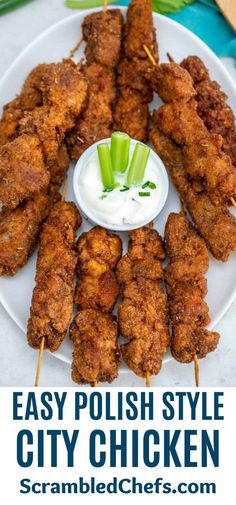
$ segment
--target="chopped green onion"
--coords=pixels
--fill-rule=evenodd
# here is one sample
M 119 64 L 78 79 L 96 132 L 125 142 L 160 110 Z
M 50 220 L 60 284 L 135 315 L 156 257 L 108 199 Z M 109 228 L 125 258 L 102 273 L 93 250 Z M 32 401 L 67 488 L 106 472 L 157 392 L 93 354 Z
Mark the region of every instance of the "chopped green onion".
M 115 189 L 121 186 L 122 185 L 118 182 L 116 182 L 111 186 L 109 187 L 104 189 L 103 192 L 111 192 Z
M 112 134 L 111 141 L 111 153 L 112 165 L 114 172 L 120 173 L 124 173 L 128 166 L 129 161 L 130 143 L 130 138 L 128 134 L 121 132 L 116 132 Z
M 142 186 L 142 189 L 144 189 L 148 187 L 149 188 L 154 190 L 155 188 L 156 190 L 156 184 L 150 181 L 146 181 Z
M 150 153 L 150 149 L 149 147 L 139 143 L 137 143 L 135 148 L 129 169 L 127 177 L 127 186 L 136 185 L 136 186 L 141 185 L 141 184 L 143 180 L 147 163 Z
M 142 197 L 150 197 L 150 192 L 139 192 L 139 196 Z
M 109 187 L 107 188 L 106 188 L 102 191 L 105 193 L 112 192 L 114 188 L 113 187 Z
M 102 195 L 99 197 L 101 200 L 105 200 L 103 199 L 107 198 L 108 195 Z
M 120 191 L 120 192 L 124 192 L 129 190 L 130 188 L 127 186 L 123 186 L 123 187 Z
M 97 149 L 100 167 L 101 173 L 102 182 L 105 189 L 113 187 L 114 183 L 115 183 L 114 176 L 111 159 L 110 151 L 109 147 L 107 143 L 101 143 L 103 144 L 98 144 Z

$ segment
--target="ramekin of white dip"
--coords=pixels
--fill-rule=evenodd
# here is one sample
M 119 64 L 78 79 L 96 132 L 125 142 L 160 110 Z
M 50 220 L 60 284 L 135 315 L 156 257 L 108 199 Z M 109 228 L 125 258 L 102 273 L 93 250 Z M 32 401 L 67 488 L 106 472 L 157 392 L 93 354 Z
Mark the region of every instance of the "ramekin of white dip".
M 83 215 L 93 224 L 99 225 L 110 230 L 119 231 L 127 231 L 141 227 L 146 225 L 155 219 L 164 207 L 168 195 L 169 185 L 168 176 L 164 164 L 156 153 L 151 149 L 141 187 L 132 186 L 128 190 L 126 182 L 129 165 L 125 173 L 115 173 L 116 187 L 111 191 L 104 191 L 102 181 L 99 161 L 97 149 L 97 145 L 107 143 L 110 147 L 111 141 L 111 137 L 100 141 L 92 145 L 82 154 L 75 167 L 73 179 L 73 187 L 76 200 L 79 207 Z M 131 138 L 130 147 L 129 164 L 130 164 L 137 141 Z M 156 189 L 144 188 L 146 182 L 152 182 L 151 186 Z M 146 193 L 146 196 L 139 196 Z

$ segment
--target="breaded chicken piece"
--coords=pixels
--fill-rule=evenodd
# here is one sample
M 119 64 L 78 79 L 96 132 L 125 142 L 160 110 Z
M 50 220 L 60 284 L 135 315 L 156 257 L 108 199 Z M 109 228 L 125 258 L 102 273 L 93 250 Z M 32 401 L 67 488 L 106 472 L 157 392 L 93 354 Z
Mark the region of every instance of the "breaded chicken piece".
M 56 351 L 60 346 L 67 332 L 72 314 L 73 306 L 73 281 L 76 264 L 76 257 L 74 247 L 75 236 L 77 229 L 81 223 L 81 218 L 78 211 L 73 203 L 68 203 L 63 201 L 57 203 L 52 209 L 47 220 L 44 225 L 40 237 L 40 244 L 36 269 L 36 284 L 33 292 L 30 315 L 27 334 L 29 345 L 34 348 L 39 348 L 42 338 L 45 337 L 45 347 L 50 349 L 51 352 Z
M 166 64 L 165 63 L 150 67 L 146 73 L 146 77 L 149 81 L 154 92 L 156 92 L 165 103 L 171 102 L 174 100 L 190 99 L 196 95 L 196 92 L 193 85 L 193 81 L 189 73 L 182 68 L 181 68 L 179 64 L 173 62 Z
M 147 56 L 143 47 L 144 43 L 149 49 L 155 59 L 158 60 L 158 51 L 156 39 L 156 32 L 153 25 L 152 8 L 152 4 L 151 0 L 132 0 L 128 7 L 127 16 L 127 20 L 124 31 L 124 42 L 123 42 L 125 54 L 129 59 L 136 58 L 146 58 Z
M 225 153 L 230 156 L 234 166 L 236 166 L 236 131 L 234 114 L 227 102 L 227 95 L 222 91 L 220 86 L 216 81 L 212 81 L 208 71 L 201 59 L 196 56 L 190 56 L 181 62 L 181 66 L 187 70 L 191 76 L 193 80 L 196 93 L 196 100 L 198 104 L 198 112 L 208 129 L 213 133 L 220 134 L 223 138 L 223 143 L 222 148 Z
M 61 63 L 48 65 L 47 69 L 43 76 L 41 87 L 44 98 L 44 105 L 24 115 L 24 117 L 20 122 L 20 133 L 28 132 L 32 132 L 38 135 L 47 162 L 51 162 L 56 159 L 59 147 L 65 136 L 66 132 L 74 127 L 77 118 L 82 111 L 85 105 L 87 97 L 87 83 L 81 71 L 80 65 L 73 64 L 69 61 L 65 61 Z
M 131 341 L 121 346 L 122 355 L 127 365 L 140 377 L 145 377 L 147 372 L 153 375 L 158 374 L 162 365 L 163 356 L 167 349 L 169 343 L 168 324 L 168 308 L 166 295 L 159 283 L 155 282 L 140 275 L 136 280 L 128 283 L 125 287 L 123 294 L 124 299 L 119 306 L 118 313 L 118 317 L 121 335 Z
M 209 195 L 214 204 L 218 204 L 227 203 L 236 193 L 236 173 L 229 157 L 224 154 L 219 146 L 219 142 L 215 135 L 213 137 L 208 131 L 196 110 L 197 104 L 194 100 L 188 102 L 179 100 L 162 106 L 159 110 L 154 113 L 157 124 L 161 131 L 169 135 L 179 145 L 184 146 L 184 165 L 187 172 L 193 180 L 199 181 L 203 186 Z M 218 145 L 216 144 L 217 139 Z
M 188 221 L 183 212 L 177 214 L 171 213 L 168 218 L 165 229 L 165 240 L 166 250 L 171 262 L 167 266 L 165 275 L 170 306 L 172 330 L 171 351 L 174 357 L 181 362 L 188 363 L 194 360 L 195 356 L 202 358 L 217 348 L 220 334 L 206 330 L 206 326 L 210 321 L 208 307 L 203 298 L 201 290 L 196 285 L 196 281 L 203 279 L 208 266 L 208 255 L 206 247 L 203 241 Z M 190 268 L 187 281 L 185 272 L 182 278 L 179 274 L 176 277 L 176 283 L 173 283 L 173 275 L 176 265 L 178 272 L 181 271 L 178 264 L 179 260 L 182 264 L 184 272 L 187 271 L 190 263 Z M 195 270 L 191 269 L 191 264 L 195 264 Z M 169 282 L 169 273 L 171 270 L 171 282 Z
M 226 205 L 222 206 L 215 206 L 205 191 L 197 193 L 192 185 L 189 181 L 184 168 L 184 159 L 182 149 L 178 146 L 166 135 L 158 129 L 154 113 L 150 125 L 150 138 L 158 155 L 161 157 L 179 193 L 181 200 L 186 206 L 199 233 L 205 241 L 208 248 L 216 259 L 226 262 L 231 252 L 236 251 L 236 219 L 228 210 Z
M 85 53 L 88 64 L 94 63 L 94 62 L 106 67 L 112 69 L 117 65 L 120 55 L 120 51 L 122 32 L 123 19 L 119 9 L 111 9 L 113 10 L 108 10 L 104 13 L 103 11 L 94 13 L 87 16 L 85 18 L 82 25 L 83 38 L 87 45 Z
M 49 166 L 51 181 L 48 190 L 40 193 L 31 199 L 24 202 L 13 211 L 5 210 L 0 214 L 0 275 L 14 275 L 18 270 L 24 266 L 36 246 L 40 230 L 43 222 L 49 213 L 52 206 L 60 197 L 58 191 L 66 175 L 69 164 L 69 160 L 66 148 L 63 143 L 59 150 L 57 160 L 53 165 Z
M 83 67 L 83 71 L 88 83 L 88 99 L 86 108 L 81 116 L 79 116 L 75 126 L 67 136 L 67 143 L 70 153 L 72 159 L 77 160 L 82 153 L 91 145 L 99 140 L 110 137 L 111 133 L 112 119 L 112 105 L 116 97 L 115 80 L 115 75 L 114 70 L 95 63 L 92 63 Z
M 124 255 L 119 262 L 116 269 L 118 281 L 120 285 L 126 285 L 133 280 L 142 277 L 155 281 L 163 279 L 163 269 L 160 260 L 165 260 L 165 253 L 162 242 L 156 231 L 148 227 L 143 227 L 129 232 L 130 245 L 128 254 Z
M 48 186 L 50 177 L 44 162 L 41 147 L 37 136 L 33 135 L 23 135 L 0 147 L 0 201 L 3 206 L 10 209 L 14 209 L 24 200 L 44 189 Z
M 153 99 L 153 92 L 151 88 L 150 84 L 146 78 L 146 73 L 150 68 L 150 63 L 149 59 L 134 58 L 131 60 L 127 58 L 122 58 L 118 66 L 118 75 L 117 82 L 120 87 L 127 87 L 131 89 L 140 93 L 144 99 L 145 102 L 150 103 Z
M 0 215 L 0 275 L 15 275 L 18 270 L 24 266 L 33 251 L 38 239 L 41 225 L 47 211 L 50 202 L 48 195 L 42 193 L 30 200 L 26 201 L 20 206 L 11 212 L 7 211 L 3 211 Z
M 41 106 L 43 102 L 42 92 L 40 88 L 40 83 L 42 76 L 48 64 L 40 64 L 32 70 L 26 79 L 19 95 L 3 108 L 3 113 L 0 122 L 0 145 L 4 144 L 16 137 L 18 134 L 18 129 L 20 121 L 24 115 L 25 112 L 32 111 L 36 107 Z
M 120 90 L 120 94 L 117 101 L 113 118 L 114 119 L 113 128 L 114 131 L 122 131 L 128 134 L 130 137 L 142 142 L 147 141 L 147 128 L 149 115 L 148 104 L 144 100 L 142 94 L 130 88 L 126 87 L 122 87 Z
M 156 374 L 160 371 L 164 354 L 169 344 L 168 323 L 168 314 L 167 297 L 158 281 L 163 280 L 163 272 L 161 261 L 165 258 L 165 254 L 161 238 L 155 230 L 147 227 L 142 228 L 129 232 L 129 246 L 128 253 L 122 257 L 117 266 L 117 277 L 121 287 L 123 300 L 118 309 L 118 318 L 121 335 L 131 342 L 121 346 L 122 355 L 127 365 L 140 377 L 145 377 L 147 373 Z
M 111 382 L 117 377 L 119 364 L 118 334 L 117 325 L 114 317 L 109 314 L 105 314 L 97 310 L 87 309 L 77 313 L 70 329 L 70 336 L 73 342 L 74 348 L 72 366 L 72 380 L 80 384 L 84 384 L 88 383 L 93 386 L 100 382 Z
M 155 119 L 158 126 L 163 133 L 170 135 L 177 144 L 182 145 L 190 145 L 205 140 L 206 136 L 210 137 L 201 119 L 197 113 L 197 105 L 196 101 L 192 99 L 191 101 L 181 100 L 173 101 L 160 107 L 158 110 L 154 111 Z
M 146 142 L 148 138 L 148 123 L 149 113 L 148 104 L 153 100 L 153 94 L 150 84 L 146 78 L 146 74 L 148 70 L 152 65 L 142 45 L 146 44 L 149 48 L 156 60 L 158 60 L 158 55 L 155 30 L 154 28 L 152 14 L 152 2 L 149 0 L 132 0 L 128 7 L 127 16 L 127 21 L 124 29 L 123 46 L 123 50 L 118 68 L 118 97 L 113 116 L 114 120 L 113 127 L 113 131 L 122 131 L 127 133 L 130 137 L 143 142 Z
M 78 241 L 77 247 L 78 259 L 78 281 L 75 293 L 75 300 L 80 310 L 89 308 L 99 310 L 104 312 L 108 312 L 112 310 L 116 302 L 119 293 L 119 289 L 114 270 L 121 256 L 122 243 L 119 237 L 106 231 L 105 229 L 99 227 L 95 227 L 88 232 L 82 234 Z

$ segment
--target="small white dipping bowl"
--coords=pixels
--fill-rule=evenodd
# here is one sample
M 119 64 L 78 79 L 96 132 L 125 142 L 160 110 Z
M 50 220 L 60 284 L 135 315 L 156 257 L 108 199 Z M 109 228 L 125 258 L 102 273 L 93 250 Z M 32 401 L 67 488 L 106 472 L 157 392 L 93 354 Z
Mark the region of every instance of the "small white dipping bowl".
M 169 181 L 166 169 L 160 157 L 151 149 L 150 152 L 150 158 L 152 158 L 156 165 L 158 170 L 158 176 L 160 180 L 159 185 L 162 185 L 161 197 L 158 202 L 154 212 L 144 220 L 134 224 L 125 223 L 121 225 L 111 224 L 104 221 L 99 217 L 95 213 L 88 205 L 81 190 L 79 181 L 82 168 L 86 165 L 90 157 L 97 149 L 97 145 L 103 143 L 111 144 L 111 138 L 107 138 L 96 143 L 89 147 L 81 156 L 75 166 L 73 178 L 73 188 L 76 201 L 81 212 L 87 220 L 88 219 L 94 226 L 94 224 L 110 230 L 119 231 L 129 231 L 146 225 L 155 219 L 164 207 L 167 199 L 169 188 Z M 131 139 L 131 151 L 133 149 L 138 141 Z M 94 190 L 91 186 L 91 192 Z

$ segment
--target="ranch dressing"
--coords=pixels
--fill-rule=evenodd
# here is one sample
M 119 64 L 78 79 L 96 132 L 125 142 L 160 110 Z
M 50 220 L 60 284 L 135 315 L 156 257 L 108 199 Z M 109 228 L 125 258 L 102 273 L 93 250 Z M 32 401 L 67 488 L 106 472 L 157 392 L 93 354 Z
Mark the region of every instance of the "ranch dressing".
M 163 196 L 162 172 L 155 158 L 150 155 L 148 160 L 142 185 L 147 181 L 151 181 L 157 187 L 154 189 L 138 187 L 132 187 L 126 191 L 121 191 L 126 185 L 126 181 L 128 170 L 123 174 L 115 174 L 116 183 L 121 184 L 110 192 L 105 192 L 102 183 L 97 149 L 89 155 L 81 170 L 78 181 L 80 189 L 80 195 L 91 214 L 95 215 L 106 224 L 119 226 L 124 224 L 137 225 L 150 218 L 155 214 L 155 209 L 157 209 Z M 131 146 L 129 163 L 131 161 L 135 146 Z M 150 196 L 140 196 L 139 192 L 150 193 Z

